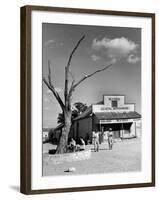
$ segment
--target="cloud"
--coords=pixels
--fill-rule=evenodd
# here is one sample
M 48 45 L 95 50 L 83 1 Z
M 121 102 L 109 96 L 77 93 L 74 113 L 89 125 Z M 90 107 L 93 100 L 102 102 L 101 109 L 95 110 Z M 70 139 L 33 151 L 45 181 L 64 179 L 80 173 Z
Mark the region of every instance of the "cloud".
M 131 52 L 131 54 L 136 52 L 137 48 L 138 48 L 138 44 L 124 37 L 111 39 L 107 37 L 105 37 L 100 40 L 98 40 L 95 38 L 92 43 L 92 48 L 96 51 L 100 51 L 105 58 L 112 61 L 112 62 L 116 62 L 118 60 L 122 58 L 127 58 L 127 57 Z
M 45 42 L 44 41 L 44 46 L 48 46 L 54 43 L 56 41 L 52 39 L 50 40 L 49 40 Z
M 91 56 L 92 60 L 95 61 L 99 60 L 100 58 L 100 57 L 94 54 L 92 55 Z
M 130 54 L 127 59 L 128 62 L 132 64 L 134 64 L 140 61 L 140 58 L 132 54 Z

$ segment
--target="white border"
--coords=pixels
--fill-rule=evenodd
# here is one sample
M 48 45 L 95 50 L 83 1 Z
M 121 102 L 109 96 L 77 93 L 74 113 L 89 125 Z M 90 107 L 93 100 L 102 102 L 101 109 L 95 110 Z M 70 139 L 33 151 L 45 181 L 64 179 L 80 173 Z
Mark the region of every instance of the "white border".
M 32 131 L 31 129 L 32 137 L 32 150 L 31 154 L 32 160 L 31 159 L 32 164 L 31 168 L 32 172 L 32 178 L 31 176 L 32 186 L 31 186 L 33 190 L 38 189 L 52 189 L 57 188 L 80 187 L 89 186 L 108 185 L 125 184 L 142 183 L 146 183 L 151 182 L 151 20 L 150 18 L 118 16 L 105 15 L 66 13 L 55 12 L 33 11 L 32 14 L 32 61 Z M 142 171 L 140 172 L 108 174 L 87 175 L 73 176 L 66 176 L 42 177 L 42 143 L 41 138 L 42 116 L 42 55 L 42 23 L 48 23 L 79 24 L 88 25 L 93 25 L 131 27 L 137 27 L 142 28 L 142 98 Z

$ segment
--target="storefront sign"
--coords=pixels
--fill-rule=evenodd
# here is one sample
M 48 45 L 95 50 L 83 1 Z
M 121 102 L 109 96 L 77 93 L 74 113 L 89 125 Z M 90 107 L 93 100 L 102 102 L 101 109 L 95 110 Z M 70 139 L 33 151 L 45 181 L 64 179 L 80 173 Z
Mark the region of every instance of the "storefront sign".
M 134 119 L 119 119 L 117 120 L 100 120 L 99 123 L 102 124 L 116 123 L 129 123 L 137 121 Z
M 104 105 L 93 105 L 93 113 L 104 112 L 128 112 L 132 111 L 133 113 L 134 109 L 134 104 L 126 104 L 120 107 L 108 107 Z
M 129 107 L 101 107 L 101 110 L 107 110 L 105 111 L 109 110 L 113 111 L 112 110 L 114 111 L 115 110 L 129 110 Z

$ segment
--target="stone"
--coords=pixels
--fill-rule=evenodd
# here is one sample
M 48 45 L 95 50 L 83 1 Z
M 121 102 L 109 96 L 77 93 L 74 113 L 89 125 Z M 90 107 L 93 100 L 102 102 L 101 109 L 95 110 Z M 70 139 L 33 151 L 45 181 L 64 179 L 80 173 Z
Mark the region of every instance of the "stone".
M 71 172 L 75 172 L 76 170 L 76 168 L 72 167 L 68 168 L 68 171 Z

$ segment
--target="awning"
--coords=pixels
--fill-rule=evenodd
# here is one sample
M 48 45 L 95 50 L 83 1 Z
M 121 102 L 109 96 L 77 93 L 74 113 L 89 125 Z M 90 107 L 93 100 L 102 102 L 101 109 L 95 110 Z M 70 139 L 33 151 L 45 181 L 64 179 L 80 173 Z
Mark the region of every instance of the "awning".
M 101 119 L 102 120 L 117 120 L 132 119 L 140 119 L 141 117 L 142 116 L 138 113 L 134 111 L 135 112 L 130 111 L 132 112 L 108 112 L 102 113 L 104 112 L 98 113 L 94 113 L 95 123 L 99 123 Z

